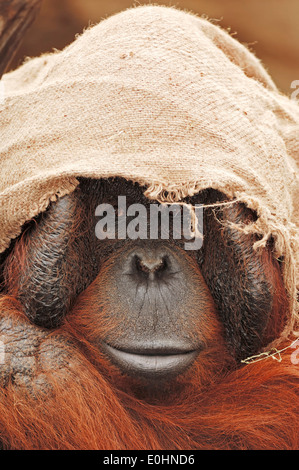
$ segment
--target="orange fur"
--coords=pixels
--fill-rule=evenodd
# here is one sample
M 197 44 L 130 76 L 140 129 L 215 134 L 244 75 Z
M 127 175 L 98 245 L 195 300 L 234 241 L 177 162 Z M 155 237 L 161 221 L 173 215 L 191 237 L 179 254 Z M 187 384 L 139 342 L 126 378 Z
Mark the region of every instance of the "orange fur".
M 142 397 L 138 386 L 127 385 L 126 380 L 110 367 L 105 358 L 80 337 L 76 338 L 76 332 L 69 323 L 49 335 L 54 341 L 59 334 L 65 341 L 64 350 L 68 359 L 66 367 L 59 368 L 48 362 L 34 380 L 30 391 L 25 387 L 10 384 L 0 392 L 0 435 L 4 448 L 17 449 L 186 449 L 297 449 L 299 445 L 299 387 L 299 367 L 291 362 L 290 354 L 294 351 L 289 349 L 283 353 L 282 362 L 269 359 L 223 373 L 221 354 L 214 362 L 214 369 L 220 368 L 210 384 L 202 389 L 198 385 L 199 375 L 202 371 L 200 361 L 181 382 L 176 382 L 175 389 L 166 391 L 158 399 Z M 18 321 L 22 318 L 15 304 L 9 298 L 1 299 L 1 312 Z M 39 388 L 42 379 L 48 386 Z M 110 380 L 113 373 L 118 380 Z M 203 359 L 203 367 L 207 365 Z
M 184 450 L 207 449 L 299 449 L 299 365 L 292 363 L 291 356 L 294 351 L 290 348 L 283 352 L 281 363 L 271 358 L 248 365 L 236 364 L 226 350 L 219 323 L 211 316 L 207 329 L 211 346 L 201 353 L 189 371 L 169 384 L 157 394 L 146 392 L 138 382 L 122 375 L 93 344 L 96 338 L 115 326 L 109 323 L 109 312 L 105 315 L 106 300 L 97 296 L 99 284 L 108 268 L 79 297 L 73 311 L 69 313 L 62 327 L 51 332 L 35 326 L 28 321 L 16 299 L 19 273 L 26 267 L 26 243 L 24 238 L 14 249 L 5 268 L 4 279 L 9 288 L 8 295 L 0 297 L 0 319 L 10 319 L 13 325 L 29 328 L 41 335 L 41 343 L 37 351 L 35 372 L 28 382 L 18 382 L 12 373 L 10 382 L 2 384 L 3 376 L 0 366 L 0 441 L 5 449 L 58 449 L 149 450 L 172 449 Z M 263 261 L 272 284 L 278 291 L 272 312 L 270 325 L 266 334 L 269 339 L 280 332 L 286 315 L 286 299 L 278 265 L 273 269 L 272 258 L 265 252 Z M 6 332 L 1 330 L 0 320 L 0 339 L 4 341 Z M 93 322 L 94 311 L 103 313 Z M 47 350 L 54 351 L 54 355 L 47 355 Z

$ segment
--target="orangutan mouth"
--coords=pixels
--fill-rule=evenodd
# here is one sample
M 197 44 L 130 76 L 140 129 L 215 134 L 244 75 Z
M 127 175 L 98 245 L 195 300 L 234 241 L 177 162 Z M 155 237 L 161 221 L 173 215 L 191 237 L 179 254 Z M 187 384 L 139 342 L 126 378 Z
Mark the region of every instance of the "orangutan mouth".
M 193 362 L 199 353 L 201 349 L 191 349 L 184 346 L 177 347 L 164 346 L 146 347 L 140 348 L 134 347 L 116 348 L 103 342 L 103 348 L 109 359 L 124 372 L 128 374 L 154 380 L 172 378 L 187 369 Z

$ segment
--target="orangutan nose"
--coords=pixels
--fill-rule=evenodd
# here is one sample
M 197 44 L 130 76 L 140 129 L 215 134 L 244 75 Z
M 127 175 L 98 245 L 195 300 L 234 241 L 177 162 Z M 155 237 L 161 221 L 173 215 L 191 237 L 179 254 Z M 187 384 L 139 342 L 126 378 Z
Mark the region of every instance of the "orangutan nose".
M 137 272 L 142 276 L 147 278 L 151 280 L 159 279 L 161 276 L 166 274 L 169 268 L 169 263 L 168 258 L 166 254 L 158 254 L 151 253 L 153 254 L 142 253 L 144 254 L 134 254 L 134 261 Z

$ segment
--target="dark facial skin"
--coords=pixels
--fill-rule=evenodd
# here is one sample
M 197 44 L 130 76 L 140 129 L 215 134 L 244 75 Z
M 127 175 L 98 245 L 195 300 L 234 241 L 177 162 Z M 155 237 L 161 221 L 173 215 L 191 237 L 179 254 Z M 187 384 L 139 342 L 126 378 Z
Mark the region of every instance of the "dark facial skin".
M 255 353 L 276 334 L 268 328 L 276 303 L 274 281 L 280 274 L 280 264 L 272 258 L 270 245 L 263 253 L 252 249 L 257 236 L 247 235 L 227 225 L 228 222 L 247 224 L 255 220 L 256 215 L 242 204 L 205 208 L 204 213 L 204 241 L 202 249 L 190 251 L 184 249 L 184 239 L 132 240 L 98 239 L 95 234 L 96 222 L 95 211 L 98 204 L 107 203 L 117 207 L 117 196 L 127 196 L 127 206 L 137 202 L 149 209 L 150 202 L 144 195 L 144 188 L 120 178 L 96 181 L 82 178 L 78 189 L 73 193 L 60 199 L 24 229 L 26 257 L 12 285 L 4 285 L 3 292 L 14 292 L 31 322 L 46 329 L 57 329 L 73 310 L 88 300 L 88 320 L 97 332 L 88 339 L 124 373 L 152 380 L 167 379 L 180 374 L 188 368 L 204 349 L 215 342 L 214 330 L 221 331 L 231 355 L 238 361 Z M 185 202 L 195 204 L 213 204 L 226 201 L 224 195 L 212 189 L 203 191 Z M 22 255 L 13 244 L 2 262 L 3 267 L 13 257 L 21 259 Z M 113 326 L 101 330 L 98 326 L 102 321 Z M 277 328 L 282 329 L 283 318 Z

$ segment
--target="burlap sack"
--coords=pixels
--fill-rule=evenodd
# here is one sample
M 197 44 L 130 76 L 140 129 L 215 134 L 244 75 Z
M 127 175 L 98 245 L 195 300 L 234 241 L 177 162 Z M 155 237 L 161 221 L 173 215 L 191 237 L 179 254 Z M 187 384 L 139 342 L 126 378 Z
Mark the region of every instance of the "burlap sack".
M 147 185 L 147 197 L 174 201 L 208 187 L 223 191 L 230 198 L 236 198 L 258 212 L 258 221 L 249 228 L 263 237 L 259 245 L 265 245 L 271 235 L 275 241 L 275 255 L 284 257 L 284 279 L 291 299 L 292 313 L 288 330 L 292 329 L 298 311 L 296 301 L 296 267 L 298 259 L 298 183 L 295 162 L 299 157 L 299 106 L 279 92 L 258 60 L 244 47 L 217 26 L 192 14 L 165 7 L 147 6 L 131 9 L 116 15 L 87 30 L 66 49 L 28 61 L 17 70 L 3 77 L 4 99 L 0 106 L 1 139 L 0 144 L 1 169 L 0 174 L 0 253 L 8 247 L 12 239 L 19 235 L 23 223 L 47 208 L 50 201 L 75 190 L 78 175 L 96 178 L 116 175 Z

